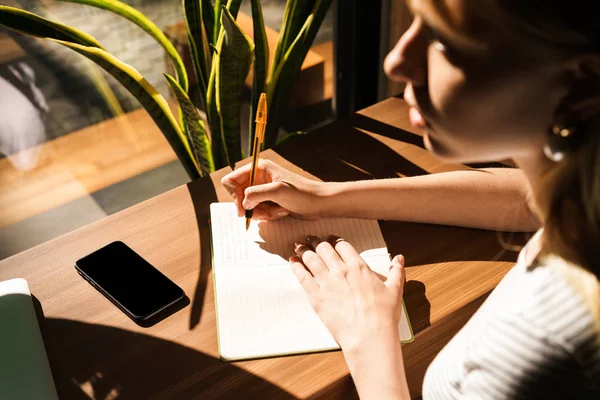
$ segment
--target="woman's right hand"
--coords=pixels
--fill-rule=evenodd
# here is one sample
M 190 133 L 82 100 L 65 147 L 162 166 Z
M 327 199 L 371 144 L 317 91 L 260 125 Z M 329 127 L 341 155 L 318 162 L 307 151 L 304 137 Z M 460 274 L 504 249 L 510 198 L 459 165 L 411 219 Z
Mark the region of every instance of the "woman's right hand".
M 246 210 L 253 209 L 253 218 L 261 220 L 273 220 L 289 215 L 304 219 L 315 219 L 322 216 L 326 185 L 322 182 L 305 178 L 288 170 L 269 160 L 259 159 L 256 171 L 254 185 L 249 187 L 251 164 L 246 165 L 235 170 L 224 177 L 221 182 L 232 196 L 237 208 L 238 216 L 243 216 Z

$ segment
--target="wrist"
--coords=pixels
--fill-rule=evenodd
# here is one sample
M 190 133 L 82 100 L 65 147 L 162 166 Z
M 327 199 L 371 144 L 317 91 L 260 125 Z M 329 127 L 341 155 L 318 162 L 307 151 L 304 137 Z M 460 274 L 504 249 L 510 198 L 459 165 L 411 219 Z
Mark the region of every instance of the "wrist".
M 343 207 L 344 203 L 342 200 L 344 196 L 348 191 L 348 187 L 352 182 L 320 182 L 321 187 L 319 189 L 318 196 L 320 204 L 319 209 L 319 217 L 334 217 L 347 215 L 347 210 Z
M 370 330 L 362 334 L 356 338 L 349 338 L 340 343 L 342 349 L 346 357 L 352 360 L 363 361 L 369 358 L 373 358 L 377 359 L 382 354 L 389 351 L 389 349 L 400 345 L 400 336 L 398 326 L 388 326 Z
M 318 186 L 315 192 L 318 204 L 318 217 L 332 217 L 340 215 L 339 208 L 339 197 L 342 192 L 345 183 L 341 182 L 318 182 Z
M 409 399 L 408 390 L 404 368 L 398 328 L 374 333 L 362 343 L 357 342 L 342 348 L 349 369 L 361 398 L 368 399 Z

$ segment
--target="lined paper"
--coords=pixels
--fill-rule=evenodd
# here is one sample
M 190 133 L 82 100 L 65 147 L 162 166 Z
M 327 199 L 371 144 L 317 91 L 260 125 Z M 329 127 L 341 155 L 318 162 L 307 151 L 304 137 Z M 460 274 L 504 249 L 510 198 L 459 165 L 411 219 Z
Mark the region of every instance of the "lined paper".
M 311 234 L 325 239 L 330 235 L 337 235 L 349 241 L 364 258 L 371 256 L 388 254 L 384 240 L 376 220 L 370 220 L 351 218 L 325 218 L 312 221 L 308 221 L 289 217 L 270 222 L 260 222 L 253 220 L 247 232 L 245 228 L 245 219 L 237 216 L 236 210 L 233 203 L 212 203 L 211 208 L 211 221 L 213 237 L 213 255 L 215 265 L 219 267 L 246 266 L 260 266 L 287 263 L 290 256 L 294 254 L 294 242 L 304 242 L 307 234 Z
M 342 237 L 354 245 L 370 268 L 386 277 L 390 264 L 390 258 L 377 221 L 348 218 L 335 218 L 305 221 L 289 217 L 274 222 L 262 222 L 252 221 L 249 231 L 245 231 L 245 219 L 238 217 L 233 203 L 212 203 L 211 208 L 211 221 L 213 252 L 213 270 L 220 354 L 224 360 L 235 360 L 331 350 L 339 347 L 310 305 L 307 297 L 294 275 L 287 259 L 293 252 L 293 242 L 302 241 L 308 233 L 324 238 L 331 234 Z M 413 337 L 407 316 L 403 311 L 400 323 L 400 341 L 411 341 Z

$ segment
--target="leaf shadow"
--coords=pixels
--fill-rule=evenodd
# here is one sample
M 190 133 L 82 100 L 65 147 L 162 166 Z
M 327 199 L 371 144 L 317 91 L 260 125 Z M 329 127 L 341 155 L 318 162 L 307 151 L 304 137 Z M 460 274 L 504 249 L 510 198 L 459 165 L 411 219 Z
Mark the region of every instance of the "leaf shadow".
M 192 298 L 192 302 L 189 325 L 190 330 L 199 325 L 206 292 L 207 284 L 212 266 L 210 231 L 209 219 L 210 221 L 210 204 L 218 201 L 214 184 L 210 177 L 206 176 L 186 184 L 193 204 L 199 235 L 199 240 L 200 256 L 198 268 L 198 280 Z
M 362 131 L 364 129 L 377 133 L 383 132 L 393 138 L 422 147 L 422 140 L 419 136 L 387 124 L 381 123 L 364 116 L 356 116 L 347 121 L 339 121 L 325 127 L 285 142 L 275 148 L 276 152 L 290 162 L 325 181 L 345 181 L 410 176 L 425 175 L 429 173 L 382 142 Z M 352 123 L 356 120 L 357 124 Z

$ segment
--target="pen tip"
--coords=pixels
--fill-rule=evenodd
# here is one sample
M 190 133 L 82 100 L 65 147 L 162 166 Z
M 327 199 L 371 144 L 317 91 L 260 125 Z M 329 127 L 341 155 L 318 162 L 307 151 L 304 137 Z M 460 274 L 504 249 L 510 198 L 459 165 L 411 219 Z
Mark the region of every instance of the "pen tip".
M 246 222 L 245 227 L 247 232 L 248 231 L 250 224 L 251 219 L 247 218 L 246 217 Z

